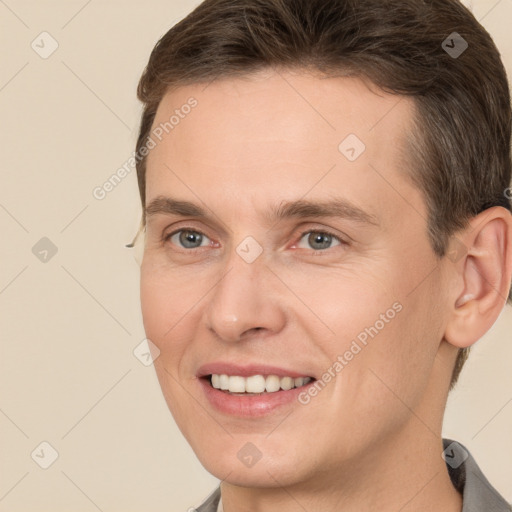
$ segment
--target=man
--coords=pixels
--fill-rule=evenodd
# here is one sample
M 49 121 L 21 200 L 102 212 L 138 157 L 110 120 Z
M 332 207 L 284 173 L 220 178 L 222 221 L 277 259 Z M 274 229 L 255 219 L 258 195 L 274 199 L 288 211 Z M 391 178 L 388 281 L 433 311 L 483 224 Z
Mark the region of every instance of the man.
M 158 356 L 154 363 L 164 396 L 177 424 L 206 469 L 223 482 L 198 511 L 431 511 L 510 511 L 462 445 L 441 438 L 443 414 L 449 389 L 454 385 L 470 347 L 489 330 L 506 303 L 512 275 L 512 217 L 510 211 L 510 96 L 505 73 L 494 43 L 468 10 L 455 0 L 207 0 L 158 41 L 137 90 L 145 107 L 137 147 L 139 184 L 144 214 L 145 243 L 141 274 L 141 298 L 145 332 Z

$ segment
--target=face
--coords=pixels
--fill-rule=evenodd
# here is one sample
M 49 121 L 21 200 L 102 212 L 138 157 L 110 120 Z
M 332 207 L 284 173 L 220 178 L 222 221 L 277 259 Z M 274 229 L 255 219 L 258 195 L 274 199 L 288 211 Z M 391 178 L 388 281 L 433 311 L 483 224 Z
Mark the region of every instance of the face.
M 438 421 L 433 405 L 431 377 L 446 320 L 443 316 L 443 269 L 434 256 L 426 235 L 426 211 L 423 197 L 407 177 L 403 139 L 411 126 L 414 105 L 407 99 L 372 90 L 357 78 L 321 78 L 296 72 L 276 73 L 266 71 L 244 78 L 183 87 L 168 94 L 160 104 L 153 127 L 155 145 L 148 157 L 146 184 L 147 226 L 141 274 L 141 300 L 146 335 L 161 352 L 154 364 L 165 399 L 179 427 L 205 467 L 217 477 L 239 485 L 271 486 L 323 481 L 345 468 L 363 467 L 367 461 L 392 449 L 396 436 L 416 435 L 415 429 L 426 428 L 412 417 L 420 411 L 426 420 Z M 174 115 L 172 128 L 160 129 Z

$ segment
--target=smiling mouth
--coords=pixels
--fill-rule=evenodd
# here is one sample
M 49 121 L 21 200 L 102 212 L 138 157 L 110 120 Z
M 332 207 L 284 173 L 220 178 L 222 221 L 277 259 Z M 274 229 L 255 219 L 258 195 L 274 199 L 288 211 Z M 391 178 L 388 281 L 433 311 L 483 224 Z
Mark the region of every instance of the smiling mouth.
M 213 388 L 231 395 L 240 396 L 251 396 L 275 393 L 305 386 L 316 379 L 312 377 L 297 377 L 295 378 L 286 376 L 282 377 L 275 375 L 254 375 L 246 377 L 234 375 L 220 374 L 213 374 L 204 376 Z

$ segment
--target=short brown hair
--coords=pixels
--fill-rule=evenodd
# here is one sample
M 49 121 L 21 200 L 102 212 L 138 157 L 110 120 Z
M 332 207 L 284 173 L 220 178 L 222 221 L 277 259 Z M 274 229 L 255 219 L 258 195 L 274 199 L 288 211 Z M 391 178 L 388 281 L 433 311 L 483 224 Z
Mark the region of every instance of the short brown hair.
M 138 154 L 149 136 L 159 103 L 168 90 L 184 85 L 210 82 L 218 78 L 242 76 L 266 68 L 311 69 L 332 77 L 338 74 L 365 77 L 385 91 L 414 98 L 417 112 L 414 131 L 409 138 L 409 154 L 414 164 L 409 175 L 424 194 L 428 212 L 428 235 L 435 254 L 440 258 L 444 257 L 451 236 L 466 226 L 470 218 L 493 206 L 502 206 L 512 211 L 507 191 L 511 181 L 511 105 L 507 76 L 498 51 L 492 39 L 467 8 L 456 0 L 206 0 L 163 36 L 154 48 L 138 86 L 138 96 L 144 106 L 137 146 Z M 146 157 L 137 162 L 138 183 L 143 209 L 145 205 Z M 455 384 L 468 354 L 468 348 L 459 351 L 450 385 Z M 469 45 L 461 55 L 449 54 L 455 42 Z M 512 290 L 507 299 L 512 303 Z

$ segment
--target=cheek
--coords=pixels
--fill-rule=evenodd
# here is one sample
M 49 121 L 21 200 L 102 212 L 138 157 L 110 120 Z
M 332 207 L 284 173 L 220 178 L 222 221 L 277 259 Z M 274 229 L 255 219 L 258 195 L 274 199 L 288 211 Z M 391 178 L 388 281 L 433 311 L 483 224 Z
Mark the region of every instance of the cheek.
M 165 339 L 172 338 L 172 333 L 178 328 L 182 321 L 186 321 L 188 316 L 193 313 L 192 308 L 198 294 L 196 287 L 186 283 L 162 264 L 152 262 L 157 258 L 145 258 L 141 267 L 140 292 L 142 315 L 147 335 L 149 330 L 155 339 L 161 342 Z M 190 310 L 188 315 L 186 310 Z
M 141 273 L 140 294 L 143 323 L 146 335 L 160 350 L 158 361 L 160 365 L 164 365 L 168 371 L 177 376 L 177 367 L 181 361 L 186 341 L 180 342 L 180 333 L 185 328 L 193 315 L 191 310 L 187 315 L 187 310 L 190 310 L 189 301 L 186 292 L 180 289 L 179 294 L 169 281 L 152 266 L 142 264 Z M 158 372 L 158 366 L 155 361 L 155 366 Z
M 369 324 L 365 326 L 365 332 L 369 332 L 369 325 L 378 329 L 373 331 L 374 335 L 367 338 L 367 344 L 358 356 L 358 361 L 354 367 L 347 367 L 346 378 L 343 383 L 345 395 L 352 397 L 350 407 L 355 410 L 360 409 L 363 417 L 371 417 L 373 422 L 397 424 L 409 417 L 409 410 L 419 406 L 429 386 L 431 375 L 442 334 L 440 328 L 440 317 L 423 293 L 414 298 L 402 297 L 393 304 L 400 304 L 401 310 L 387 323 L 379 323 L 375 321 L 389 304 L 385 303 L 375 312 L 378 316 L 368 317 Z M 377 411 L 374 404 L 380 404 Z
M 427 385 L 442 334 L 441 321 L 434 299 L 436 295 L 434 282 L 425 282 L 419 290 L 411 294 L 411 283 L 419 282 L 418 269 L 414 274 L 403 265 L 401 269 L 389 265 L 385 268 L 363 273 L 359 272 L 317 276 L 314 283 L 303 280 L 297 283 L 297 293 L 318 316 L 321 322 L 309 313 L 301 319 L 310 336 L 325 355 L 328 362 L 325 371 L 341 357 L 341 364 L 330 370 L 341 377 L 335 378 L 336 400 L 351 402 L 350 409 L 365 409 L 367 404 L 396 402 L 402 408 L 396 394 L 411 406 L 419 401 Z M 327 337 L 322 324 L 330 329 Z
M 186 396 L 182 396 L 184 383 L 187 387 L 192 376 L 193 365 L 192 356 L 197 351 L 196 344 L 197 332 L 201 324 L 201 316 L 205 296 L 210 285 L 207 279 L 198 279 L 189 272 L 169 271 L 168 266 L 155 263 L 148 258 L 141 267 L 140 295 L 144 328 L 146 335 L 158 348 L 160 353 L 155 362 L 155 368 L 163 392 L 171 409 L 190 402 Z
M 190 401 L 183 394 L 183 387 L 178 383 L 180 380 L 180 368 L 183 361 L 186 347 L 185 338 L 181 342 L 179 333 L 186 327 L 188 316 L 184 316 L 181 322 L 177 321 L 184 315 L 184 298 L 182 293 L 178 294 L 174 293 L 167 280 L 163 279 L 153 266 L 143 265 L 141 269 L 140 297 L 144 328 L 146 335 L 158 348 L 160 352 L 154 363 L 156 373 L 163 395 L 172 414 L 177 419 L 181 418 L 186 420 L 189 416 L 188 405 Z
M 168 312 L 171 306 L 169 298 L 164 292 L 161 285 L 147 269 L 142 268 L 141 273 L 140 296 L 143 321 L 146 336 L 150 339 L 161 349 L 162 338 L 169 327 L 165 321 L 168 316 Z

